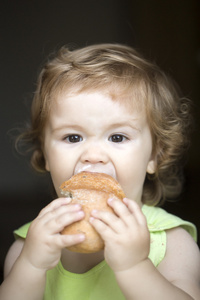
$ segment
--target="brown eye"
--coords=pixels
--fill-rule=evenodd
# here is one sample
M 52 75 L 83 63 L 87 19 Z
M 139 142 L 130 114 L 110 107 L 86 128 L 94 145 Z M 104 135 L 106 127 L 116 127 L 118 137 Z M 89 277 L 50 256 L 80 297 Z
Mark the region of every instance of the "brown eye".
M 120 143 L 126 140 L 127 138 L 124 136 L 120 134 L 114 134 L 116 135 L 112 135 L 109 139 L 109 141 L 116 143 Z
M 77 143 L 82 141 L 83 139 L 80 135 L 76 135 L 75 134 L 71 135 L 68 135 L 65 139 L 67 142 L 72 143 Z

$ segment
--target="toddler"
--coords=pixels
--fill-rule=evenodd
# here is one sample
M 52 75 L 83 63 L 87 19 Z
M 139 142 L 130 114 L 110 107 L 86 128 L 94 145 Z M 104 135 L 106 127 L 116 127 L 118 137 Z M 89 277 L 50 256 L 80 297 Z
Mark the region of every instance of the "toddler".
M 0 299 L 5 300 L 75 299 L 92 300 L 126 300 L 166 299 L 183 300 L 200 299 L 200 258 L 196 240 L 196 230 L 194 225 L 168 213 L 159 207 L 165 200 L 175 198 L 180 194 L 182 185 L 181 172 L 185 151 L 188 145 L 188 134 L 190 125 L 189 102 L 179 96 L 173 83 L 156 65 L 146 60 L 131 47 L 114 44 L 99 44 L 72 51 L 64 47 L 46 63 L 40 74 L 32 105 L 31 125 L 19 138 L 31 145 L 32 155 L 31 164 L 38 172 L 50 172 L 53 184 L 57 195 L 55 200 L 46 206 L 32 222 L 23 226 L 14 232 L 16 238 L 7 255 L 5 262 L 5 279 L 0 288 Z M 64 227 L 85 217 L 80 205 L 70 203 L 71 199 L 62 197 L 59 189 L 60 183 L 83 171 L 105 173 L 115 178 L 121 185 L 126 196 L 123 202 L 112 199 L 108 199 L 108 205 L 113 208 L 113 213 L 95 210 L 91 212 L 90 222 L 105 242 L 105 250 L 88 254 L 69 251 L 67 247 L 80 243 L 86 238 L 83 234 L 67 235 L 60 234 Z

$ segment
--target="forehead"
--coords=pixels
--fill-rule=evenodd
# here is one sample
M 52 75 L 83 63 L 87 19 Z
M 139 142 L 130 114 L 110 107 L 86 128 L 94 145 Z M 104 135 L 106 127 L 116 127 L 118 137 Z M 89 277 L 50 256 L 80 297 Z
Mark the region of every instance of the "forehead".
M 50 114 L 45 127 L 49 127 L 53 130 L 56 128 L 60 128 L 64 126 L 70 126 L 73 124 L 87 126 L 91 124 L 96 126 L 98 123 L 98 128 L 102 128 L 106 126 L 113 126 L 117 124 L 131 125 L 138 126 L 143 126 L 147 123 L 147 119 L 143 109 L 139 108 L 136 100 L 135 105 L 129 106 L 129 101 L 126 97 L 118 99 L 111 97 L 109 93 L 98 92 L 76 93 L 70 93 L 66 92 L 68 93 L 63 93 L 53 101 L 55 102 L 52 105 Z
M 145 93 L 141 92 L 139 88 L 123 89 L 115 84 L 111 86 L 96 89 L 96 88 L 85 89 L 82 87 L 74 87 L 69 89 L 63 89 L 53 96 L 51 104 L 51 109 L 54 109 L 69 99 L 80 99 L 81 105 L 83 105 L 86 100 L 93 102 L 96 99 L 104 101 L 110 102 L 112 107 L 112 102 L 120 104 L 122 111 L 123 108 L 127 109 L 131 112 L 146 113 L 145 108 L 146 107 L 145 102 Z M 101 97 L 98 96 L 101 95 Z

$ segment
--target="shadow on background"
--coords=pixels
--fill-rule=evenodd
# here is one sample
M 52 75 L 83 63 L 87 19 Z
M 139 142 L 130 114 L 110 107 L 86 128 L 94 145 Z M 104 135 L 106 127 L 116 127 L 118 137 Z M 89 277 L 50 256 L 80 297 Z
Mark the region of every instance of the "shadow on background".
M 200 206 L 199 202 L 200 162 L 199 154 L 200 150 L 199 134 L 200 128 L 200 96 L 199 85 L 200 53 L 199 34 L 200 6 L 198 1 L 181 1 L 177 0 L 171 1 L 142 0 L 134 1 L 118 0 L 84 1 L 80 0 L 70 1 L 22 1 L 4 2 L 1 6 L 0 18 L 1 54 L 1 84 L 0 95 L 1 107 L 0 111 L 1 125 L 1 148 L 0 213 L 0 238 L 1 242 L 0 255 L 0 276 L 2 281 L 3 265 L 6 253 L 13 240 L 12 231 L 35 217 L 43 206 L 51 200 L 49 179 L 37 175 L 29 168 L 28 161 L 16 154 L 11 140 L 8 133 L 11 128 L 20 126 L 24 121 L 28 119 L 30 102 L 35 88 L 35 83 L 39 67 L 49 53 L 65 44 L 83 46 L 95 43 L 111 42 L 128 44 L 137 48 L 148 57 L 156 61 L 160 67 L 172 75 L 178 83 L 186 96 L 192 99 L 194 103 L 194 113 L 196 121 L 195 130 L 192 137 L 192 144 L 185 170 L 186 176 L 186 184 L 181 200 L 173 204 L 168 203 L 164 206 L 171 212 L 196 224 L 200 228 L 199 210 Z

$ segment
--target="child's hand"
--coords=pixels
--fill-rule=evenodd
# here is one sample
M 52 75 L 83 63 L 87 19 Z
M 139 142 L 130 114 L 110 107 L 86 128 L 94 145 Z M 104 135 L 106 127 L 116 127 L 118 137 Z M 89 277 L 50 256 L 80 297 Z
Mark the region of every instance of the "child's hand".
M 100 211 L 93 211 L 92 214 L 91 222 L 94 227 L 102 237 L 105 243 L 105 259 L 109 265 L 114 271 L 118 271 L 127 270 L 133 267 L 148 257 L 150 245 L 150 237 L 146 222 L 146 219 L 137 203 L 134 200 L 124 199 L 123 202 L 116 200 L 109 199 L 108 203 L 113 209 L 115 213 L 106 212 Z
M 82 242 L 85 238 L 83 234 L 73 235 L 61 235 L 60 232 L 68 225 L 84 217 L 84 213 L 81 209 L 80 205 L 74 204 L 70 204 L 71 199 L 67 198 L 60 198 L 55 200 L 43 209 L 41 211 L 36 219 L 31 223 L 24 246 L 22 253 L 23 258 L 25 259 L 36 268 L 46 270 L 50 269 L 56 266 L 60 259 L 61 255 L 61 250 L 66 247 Z

